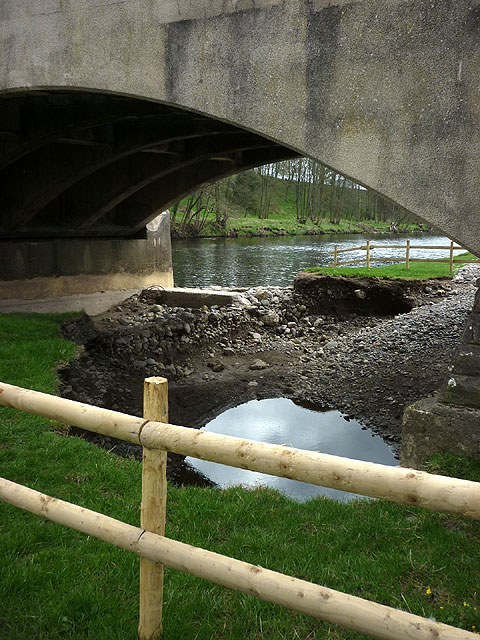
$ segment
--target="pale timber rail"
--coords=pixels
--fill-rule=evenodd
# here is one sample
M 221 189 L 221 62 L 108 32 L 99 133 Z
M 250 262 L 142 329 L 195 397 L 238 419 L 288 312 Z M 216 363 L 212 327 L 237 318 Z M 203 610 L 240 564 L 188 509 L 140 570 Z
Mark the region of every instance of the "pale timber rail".
M 464 515 L 480 520 L 480 483 L 434 475 L 412 469 L 393 467 L 205 432 L 161 422 L 168 414 L 167 381 L 162 378 L 145 379 L 144 419 L 6 384 L 0 382 L 0 405 L 21 410 L 143 446 L 142 513 L 141 529 L 101 514 L 38 492 L 5 479 L 0 479 L 0 500 L 133 552 L 141 557 L 139 638 L 150 640 L 160 637 L 163 593 L 163 565 L 180 570 L 225 586 L 376 638 L 388 640 L 458 640 L 478 637 L 476 634 L 246 563 L 164 537 L 166 491 L 165 464 L 167 451 L 279 476 L 434 510 Z
M 411 262 L 420 262 L 449 263 L 449 272 L 452 273 L 455 264 L 476 263 L 480 263 L 479 259 L 472 260 L 470 259 L 454 258 L 454 251 L 466 252 L 466 249 L 455 245 L 453 241 L 448 245 L 411 245 L 411 241 L 407 240 L 405 245 L 386 245 L 374 244 L 370 241 L 359 247 L 353 247 L 342 249 L 335 245 L 333 251 L 327 252 L 334 257 L 334 261 L 326 266 L 331 267 L 342 267 L 348 265 L 365 263 L 367 268 L 371 268 L 371 262 L 388 262 L 405 263 L 405 267 L 408 271 Z M 449 250 L 449 257 L 444 259 L 424 258 L 417 258 L 411 257 L 411 252 L 418 249 L 441 250 Z M 405 249 L 405 257 L 380 257 L 377 255 L 372 255 L 372 251 L 380 249 L 387 250 L 393 249 L 398 250 Z M 361 251 L 366 251 L 365 258 L 339 261 L 339 254 L 350 252 L 358 252 Z

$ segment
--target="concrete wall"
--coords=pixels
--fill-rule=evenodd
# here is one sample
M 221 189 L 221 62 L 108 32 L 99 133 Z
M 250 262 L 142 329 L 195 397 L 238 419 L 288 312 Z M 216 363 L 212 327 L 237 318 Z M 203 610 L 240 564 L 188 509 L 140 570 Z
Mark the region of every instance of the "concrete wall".
M 159 242 L 158 237 L 138 240 L 59 240 L 32 242 L 5 242 L 0 245 L 0 299 L 35 299 L 95 292 L 105 290 L 131 289 L 153 285 L 173 286 L 173 274 L 171 256 L 170 240 L 168 236 Z
M 109 3 L 93 0 L 1 0 L 0 11 L 4 53 L 0 59 L 0 91 L 45 87 L 75 87 L 139 96 L 185 107 L 245 127 L 312 157 L 369 186 L 416 213 L 474 252 L 480 253 L 480 194 L 476 182 L 480 172 L 479 85 L 480 51 L 480 0 L 233 0 L 133 0 Z

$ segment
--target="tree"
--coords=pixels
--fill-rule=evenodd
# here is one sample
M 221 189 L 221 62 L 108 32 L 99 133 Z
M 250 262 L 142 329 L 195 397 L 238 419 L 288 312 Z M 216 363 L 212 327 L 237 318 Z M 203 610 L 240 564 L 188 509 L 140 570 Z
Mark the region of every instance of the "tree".
M 343 220 L 386 222 L 392 221 L 406 225 L 418 219 L 408 211 L 386 199 L 376 192 L 362 186 L 343 175 L 309 158 L 294 158 L 240 173 L 213 184 L 203 185 L 194 193 L 171 208 L 173 226 L 183 234 L 199 234 L 208 221 L 224 229 L 230 215 L 248 215 L 255 212 L 260 219 L 267 220 L 272 210 L 294 211 L 298 221 L 305 223 L 309 220 L 316 224 L 327 218 L 334 225 Z

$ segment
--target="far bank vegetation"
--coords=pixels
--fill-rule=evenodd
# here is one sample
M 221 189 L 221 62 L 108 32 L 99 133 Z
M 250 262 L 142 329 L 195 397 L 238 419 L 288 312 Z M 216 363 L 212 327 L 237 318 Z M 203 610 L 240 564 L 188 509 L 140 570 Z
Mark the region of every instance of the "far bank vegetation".
M 171 209 L 171 220 L 174 237 L 257 235 L 344 232 L 426 230 L 426 226 L 422 224 L 416 216 L 338 173 L 308 158 L 297 158 L 267 165 L 240 173 L 212 184 L 204 185 L 189 196 L 178 202 Z

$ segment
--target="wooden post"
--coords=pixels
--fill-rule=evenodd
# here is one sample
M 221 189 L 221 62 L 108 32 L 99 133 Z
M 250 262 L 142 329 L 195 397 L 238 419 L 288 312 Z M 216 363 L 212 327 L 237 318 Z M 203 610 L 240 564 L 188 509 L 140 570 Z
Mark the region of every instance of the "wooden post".
M 334 267 L 336 267 L 338 263 L 337 261 L 338 245 L 335 245 L 334 248 Z
M 167 488 L 166 474 L 167 452 L 161 449 L 152 449 L 143 447 L 142 485 L 141 522 L 142 529 L 163 536 L 165 531 Z M 156 640 L 162 632 L 162 614 L 164 569 L 163 565 L 146 558 L 140 558 L 140 616 L 138 633 L 140 640 Z M 161 377 L 152 377 L 144 380 L 144 404 L 143 417 L 157 422 L 168 422 L 168 380 Z
M 407 240 L 406 243 L 406 267 L 407 271 L 409 269 L 410 259 L 410 240 Z
M 224 586 L 320 619 L 375 638 L 386 640 L 477 640 L 479 635 L 409 613 L 283 574 L 151 533 L 101 514 L 38 492 L 0 477 L 0 500 L 31 512 L 40 516 L 98 538 L 141 556 L 173 568 Z
M 429 509 L 464 515 L 471 518 L 480 519 L 480 483 L 433 474 L 397 466 L 389 466 L 271 444 L 203 431 L 160 422 L 146 421 L 141 418 L 18 387 L 0 382 L 0 405 L 22 410 L 114 437 L 122 437 L 129 442 L 138 443 L 149 449 L 160 449 L 236 467 L 323 486 Z
M 370 268 L 370 240 L 368 240 L 366 244 L 366 252 L 367 268 Z
M 451 274 L 453 271 L 453 251 L 454 243 L 455 242 L 451 241 L 450 246 L 449 265 L 449 270 Z

